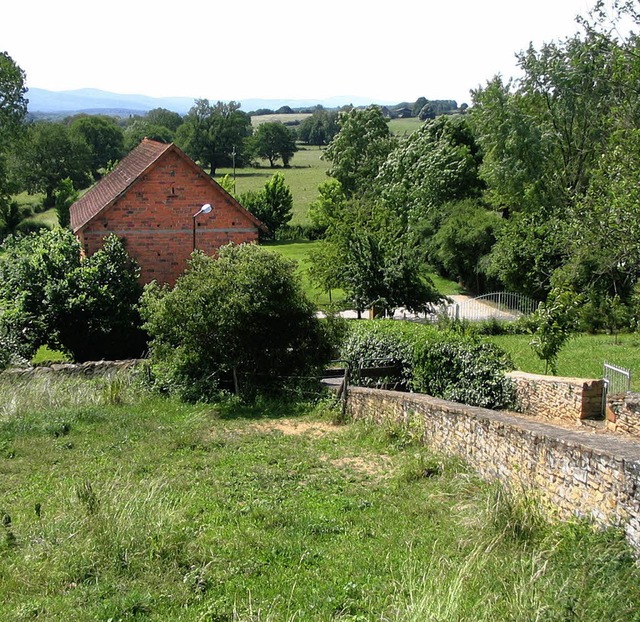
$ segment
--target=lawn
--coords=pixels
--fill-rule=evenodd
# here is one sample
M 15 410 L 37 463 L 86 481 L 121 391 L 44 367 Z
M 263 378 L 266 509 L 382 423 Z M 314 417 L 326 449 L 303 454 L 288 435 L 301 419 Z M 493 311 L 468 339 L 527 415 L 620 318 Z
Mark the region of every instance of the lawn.
M 474 621 L 539 620 L 639 620 L 640 574 L 619 532 L 595 533 L 584 524 L 547 524 L 538 517 L 534 505 L 511 501 L 498 487 L 478 480 L 463 464 L 430 454 L 402 428 L 375 429 L 359 424 L 335 425 L 328 406 L 266 401 L 251 407 L 228 401 L 217 405 L 188 405 L 146 394 L 123 380 L 102 383 L 42 377 L 30 383 L 2 380 L 0 407 L 0 620 L 90 621 L 98 620 L 265 621 Z
M 580 334 L 571 339 L 560 352 L 557 363 L 559 375 L 564 376 L 588 378 L 602 378 L 604 362 L 631 369 L 632 387 L 633 391 L 640 391 L 640 334 L 624 334 L 616 336 Z M 518 370 L 533 373 L 545 373 L 544 362 L 537 358 L 530 346 L 531 335 L 501 335 L 489 337 L 491 341 L 506 350 L 511 356 Z
M 330 162 L 320 159 L 325 150 L 315 147 L 299 146 L 299 151 L 295 153 L 289 168 L 278 167 L 271 169 L 266 161 L 260 168 L 236 168 L 236 193 L 240 194 L 250 191 L 258 191 L 262 189 L 266 181 L 275 173 L 281 173 L 291 190 L 293 197 L 293 216 L 291 224 L 308 224 L 308 210 L 310 203 L 318 197 L 318 186 L 328 179 L 326 173 L 329 167 Z M 215 178 L 218 179 L 226 174 L 233 175 L 233 169 L 227 168 L 222 168 L 217 171 Z
M 344 292 L 339 289 L 332 291 L 331 302 L 327 292 L 323 292 L 315 287 L 309 278 L 310 254 L 318 245 L 319 241 L 285 241 L 281 242 L 270 242 L 263 245 L 267 248 L 276 251 L 285 257 L 296 261 L 298 265 L 298 274 L 301 278 L 304 291 L 312 302 L 322 309 L 333 303 L 340 305 L 344 298 Z M 427 274 L 433 281 L 438 291 L 445 296 L 464 293 L 463 289 L 456 283 L 432 273 Z

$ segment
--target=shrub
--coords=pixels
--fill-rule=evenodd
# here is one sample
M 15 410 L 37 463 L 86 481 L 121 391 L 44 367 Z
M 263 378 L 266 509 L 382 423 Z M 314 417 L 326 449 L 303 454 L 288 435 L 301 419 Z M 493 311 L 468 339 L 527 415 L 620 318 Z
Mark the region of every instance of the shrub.
M 514 396 L 512 384 L 504 373 L 514 367 L 507 355 L 495 345 L 486 343 L 475 337 L 448 330 L 441 330 L 434 326 L 384 320 L 355 323 L 344 343 L 341 356 L 355 366 L 364 361 L 384 361 L 400 368 L 400 386 L 406 390 L 428 393 L 433 396 L 488 408 L 509 408 L 513 403 Z
M 257 245 L 230 245 L 221 248 L 217 259 L 198 253 L 192 256 L 188 270 L 177 281 L 173 290 L 152 285 L 145 289 L 141 307 L 146 329 L 149 333 L 153 374 L 158 386 L 191 401 L 215 398 L 220 388 L 239 388 L 245 396 L 261 393 L 277 392 L 283 388 L 315 373 L 331 356 L 330 341 L 324 325 L 315 317 L 314 308 L 306 298 L 295 274 L 295 264 Z
M 42 344 L 69 351 L 76 360 L 138 357 L 145 347 L 146 338 L 140 327 L 141 322 L 135 308 L 142 290 L 137 282 L 138 269 L 116 236 L 107 236 L 103 248 L 87 259 L 81 261 L 80 244 L 70 231 L 58 227 L 53 230 L 40 231 L 20 238 L 11 236 L 2 245 L 0 256 L 0 326 L 18 342 L 22 354 L 30 358 Z

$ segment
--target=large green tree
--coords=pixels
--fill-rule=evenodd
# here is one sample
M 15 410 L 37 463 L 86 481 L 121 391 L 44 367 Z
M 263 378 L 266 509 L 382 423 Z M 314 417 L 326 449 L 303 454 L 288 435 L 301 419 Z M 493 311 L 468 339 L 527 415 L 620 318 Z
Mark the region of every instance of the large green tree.
M 70 123 L 69 130 L 71 139 L 83 139 L 89 147 L 91 172 L 94 178 L 99 178 L 108 166 L 120 160 L 124 154 L 124 140 L 123 131 L 116 122 L 114 118 L 102 115 L 94 115 L 90 116 L 80 116 Z
M 406 138 L 390 153 L 381 167 L 374 184 L 378 193 L 390 209 L 405 214 L 414 224 L 426 218 L 433 218 L 439 207 L 448 202 L 479 196 L 483 186 L 478 170 L 481 159 L 480 152 L 466 118 L 461 116 L 453 117 L 441 116 L 436 119 L 425 122 L 421 127 Z
M 77 134 L 70 132 L 66 125 L 56 122 L 41 121 L 30 125 L 15 158 L 16 173 L 25 188 L 30 192 L 42 192 L 46 194 L 45 205 L 51 207 L 55 203 L 54 193 L 59 183 L 69 177 L 77 188 L 86 187 L 91 178 L 91 150 L 84 139 Z
M 280 390 L 295 381 L 292 377 L 307 376 L 329 360 L 330 351 L 324 327 L 316 317 L 313 306 L 304 295 L 293 263 L 257 245 L 228 245 L 221 248 L 217 259 L 194 253 L 187 271 L 177 281 L 173 289 L 147 286 L 143 297 L 142 312 L 150 337 L 152 369 L 159 385 L 192 400 L 211 398 L 222 388 L 236 388 L 244 393 Z
M 322 108 L 313 111 L 313 114 L 302 121 L 298 129 L 298 137 L 301 142 L 312 145 L 323 146 L 328 144 L 339 131 L 338 121 L 338 113 L 335 111 L 328 111 Z
M 429 310 L 441 299 L 431 280 L 426 276 L 422 259 L 407 233 L 403 219 L 379 203 L 364 199 L 352 199 L 340 204 L 334 204 L 331 215 L 327 214 L 330 223 L 317 253 L 313 253 L 311 275 L 319 286 L 326 288 L 330 283 L 332 288 L 339 285 L 345 292 L 349 301 L 359 312 L 372 307 L 382 312 L 391 313 L 399 307 L 405 307 L 413 311 L 422 312 Z
M 198 99 L 195 103 L 176 132 L 175 142 L 181 148 L 192 158 L 197 161 L 203 166 L 209 168 L 212 177 L 220 166 L 231 163 L 234 151 L 236 163 L 242 163 L 244 158 L 247 138 L 252 134 L 251 117 L 246 113 L 240 110 L 240 104 L 233 102 L 226 103 L 219 101 L 213 106 L 207 99 Z
M 295 133 L 280 122 L 265 122 L 260 124 L 254 132 L 251 141 L 252 152 L 260 158 L 266 159 L 270 162 L 270 167 L 273 168 L 277 160 L 281 159 L 285 167 L 288 167 L 291 159 L 297 150 L 295 137 Z
M 139 356 L 144 349 L 145 339 L 137 309 L 141 288 L 138 282 L 139 269 L 126 253 L 122 244 L 115 236 L 109 236 L 100 251 L 83 261 L 79 241 L 68 229 L 54 228 L 19 238 L 11 236 L 2 245 L 0 255 L 0 329 L 11 335 L 20 346 L 21 352 L 30 358 L 41 344 L 66 350 L 77 360 Z
M 621 126 L 637 126 L 638 94 L 632 82 L 621 77 L 637 75 L 638 65 L 635 39 L 621 40 L 593 28 L 562 41 L 544 44 L 538 51 L 532 47 L 519 55 L 519 63 L 524 76 L 513 85 L 496 78 L 474 93 L 474 106 L 470 117 L 484 156 L 479 173 L 487 185 L 486 200 L 505 215 L 506 220 L 493 251 L 492 272 L 505 283 L 529 294 L 544 297 L 551 286 L 553 272 L 569 260 L 572 213 L 588 194 L 602 158 L 609 148 L 611 137 Z
M 23 130 L 23 126 L 27 111 L 28 100 L 24 97 L 27 91 L 25 84 L 25 74 L 6 52 L 1 52 L 0 57 L 0 236 L 15 224 L 15 216 L 17 212 L 17 207 L 11 203 L 11 195 L 14 189 L 9 173 L 8 159 L 16 144 Z
M 282 174 L 277 173 L 266 181 L 264 187 L 259 192 L 248 192 L 239 197 L 240 203 L 264 223 L 269 230 L 266 237 L 273 237 L 288 224 L 292 217 L 293 201 L 293 195 Z
M 353 109 L 341 112 L 338 118 L 339 131 L 328 146 L 323 156 L 332 163 L 327 173 L 340 182 L 345 193 L 349 197 L 367 193 L 379 170 L 396 143 L 389 129 L 388 123 L 379 107 L 372 106 L 365 109 Z

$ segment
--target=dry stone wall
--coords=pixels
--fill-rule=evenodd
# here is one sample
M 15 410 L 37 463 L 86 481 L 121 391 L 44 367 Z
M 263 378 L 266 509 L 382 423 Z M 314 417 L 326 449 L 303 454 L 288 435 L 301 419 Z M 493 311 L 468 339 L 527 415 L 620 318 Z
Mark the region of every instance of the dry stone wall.
M 640 439 L 640 394 L 636 393 L 628 393 L 624 394 L 615 394 L 607 396 L 606 420 L 608 430 L 625 434 Z
M 596 418 L 601 416 L 602 412 L 604 381 L 600 380 L 539 375 L 516 371 L 508 374 L 516 386 L 516 393 L 519 412 L 545 419 L 557 419 L 572 422 L 583 419 Z
M 94 377 L 108 376 L 123 372 L 130 371 L 142 367 L 146 361 L 139 359 L 128 359 L 130 360 L 110 361 L 92 361 L 79 364 L 64 363 L 52 364 L 49 366 L 38 366 L 23 368 L 11 368 L 2 372 L 3 374 L 17 376 L 36 376 L 50 374 L 73 376 Z
M 550 514 L 560 518 L 578 517 L 590 519 L 602 527 L 616 525 L 624 529 L 629 543 L 640 553 L 640 443 L 611 435 L 569 429 L 519 416 L 454 403 L 423 395 L 353 387 L 348 390 L 347 410 L 351 417 L 381 424 L 394 423 L 410 426 L 414 432 L 419 430 L 426 445 L 441 453 L 462 458 L 484 479 L 500 479 L 509 489 L 533 491 Z

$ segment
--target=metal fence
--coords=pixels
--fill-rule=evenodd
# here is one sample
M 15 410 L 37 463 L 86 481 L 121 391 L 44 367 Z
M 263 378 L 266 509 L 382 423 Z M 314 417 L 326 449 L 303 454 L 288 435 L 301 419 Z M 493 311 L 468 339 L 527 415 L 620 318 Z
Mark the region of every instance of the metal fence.
M 603 379 L 604 383 L 602 397 L 602 413 L 606 413 L 607 399 L 607 395 L 625 393 L 629 392 L 631 388 L 631 373 L 629 369 L 617 366 L 604 362 L 603 369 Z
M 613 365 L 609 363 L 605 362 L 603 367 L 603 376 L 606 393 L 616 394 L 629 392 L 631 388 L 631 373 L 629 369 Z
M 464 319 L 472 321 L 490 320 L 511 321 L 530 314 L 534 312 L 537 306 L 537 301 L 521 294 L 509 292 L 493 292 L 463 302 L 450 304 L 444 310 L 449 317 L 459 320 Z

